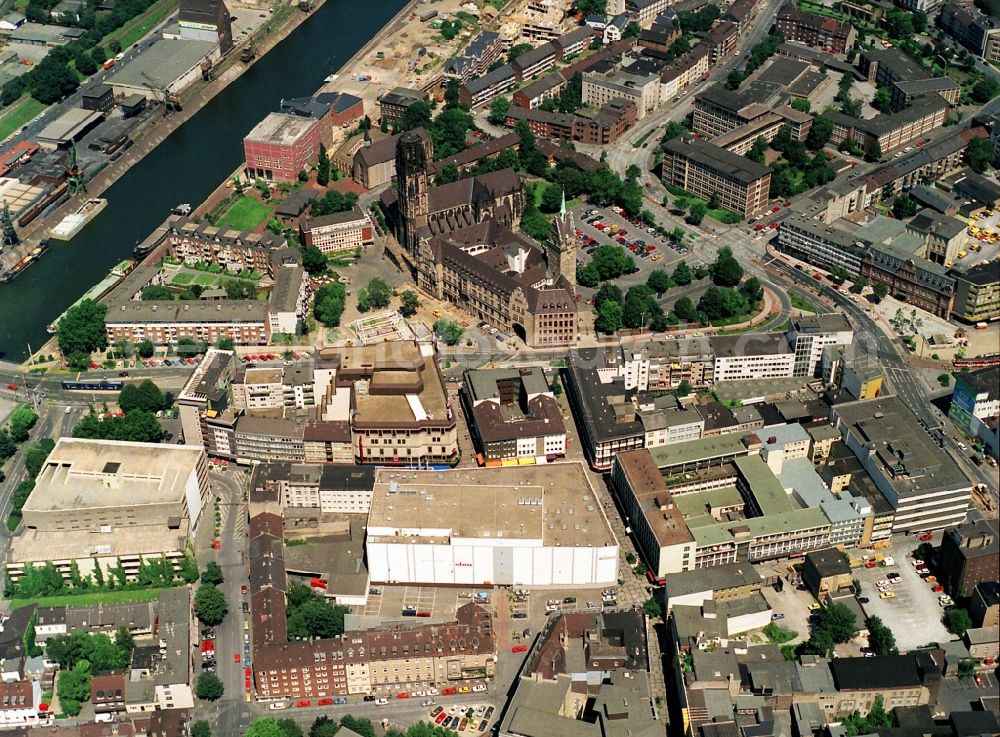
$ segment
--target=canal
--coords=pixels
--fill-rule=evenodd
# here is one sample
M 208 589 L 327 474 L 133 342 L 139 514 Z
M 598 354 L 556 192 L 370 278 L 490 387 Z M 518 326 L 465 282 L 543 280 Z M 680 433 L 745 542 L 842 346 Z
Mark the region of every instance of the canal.
M 129 256 L 136 243 L 146 237 L 179 202 L 201 203 L 242 160 L 242 137 L 269 112 L 276 111 L 282 98 L 311 95 L 326 77 L 337 70 L 402 8 L 407 0 L 328 0 L 321 8 L 132 168 L 102 195 L 110 202 L 105 210 L 70 242 L 52 241 L 50 251 L 12 282 L 0 285 L 0 359 L 23 361 L 29 344 L 36 349 L 48 338 L 46 327 L 121 260 Z

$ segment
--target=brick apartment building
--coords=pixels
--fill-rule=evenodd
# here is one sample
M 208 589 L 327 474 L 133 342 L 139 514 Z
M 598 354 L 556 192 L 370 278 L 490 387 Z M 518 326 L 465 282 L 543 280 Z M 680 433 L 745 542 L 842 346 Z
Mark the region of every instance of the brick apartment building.
M 568 114 L 516 106 L 510 107 L 504 124 L 512 127 L 522 120 L 526 121 L 534 134 L 539 137 L 598 145 L 608 145 L 617 141 L 621 136 L 635 125 L 637 112 L 634 102 L 620 98 L 616 98 L 603 105 L 598 112 L 591 114 Z
M 856 31 L 850 23 L 829 18 L 798 9 L 793 3 L 788 3 L 779 13 L 776 20 L 776 25 L 788 41 L 796 41 L 809 46 L 820 47 L 831 53 L 843 54 L 855 44 Z
M 960 597 L 970 596 L 977 584 L 1000 580 L 1000 532 L 996 520 L 986 520 L 975 523 L 964 524 L 946 531 L 943 537 L 940 549 L 940 568 L 953 596 Z
M 909 106 L 898 112 L 878 115 L 870 119 L 855 118 L 836 111 L 825 112 L 824 116 L 833 121 L 834 125 L 830 140 L 833 145 L 851 139 L 864 150 L 877 142 L 883 153 L 902 147 L 925 136 L 943 126 L 948 118 L 950 103 L 938 93 L 916 97 Z
M 761 210 L 767 203 L 771 171 L 766 167 L 688 134 L 684 134 L 664 144 L 663 180 L 707 201 L 717 194 L 722 207 L 746 216 Z
M 332 131 L 327 114 L 320 119 L 302 117 L 283 113 L 271 113 L 244 138 L 245 172 L 248 178 L 261 178 L 271 181 L 296 181 L 299 173 L 318 160 L 321 143 L 329 148 L 332 144 Z

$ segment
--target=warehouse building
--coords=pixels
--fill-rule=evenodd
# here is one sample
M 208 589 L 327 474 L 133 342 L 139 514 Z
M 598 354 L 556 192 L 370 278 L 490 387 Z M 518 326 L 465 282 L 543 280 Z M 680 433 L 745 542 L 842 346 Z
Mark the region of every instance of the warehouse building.
M 367 557 L 372 581 L 396 583 L 539 586 L 594 586 L 615 583 L 618 573 L 618 545 L 580 463 L 563 463 L 538 466 L 436 472 L 380 470 L 377 475 L 368 524 Z

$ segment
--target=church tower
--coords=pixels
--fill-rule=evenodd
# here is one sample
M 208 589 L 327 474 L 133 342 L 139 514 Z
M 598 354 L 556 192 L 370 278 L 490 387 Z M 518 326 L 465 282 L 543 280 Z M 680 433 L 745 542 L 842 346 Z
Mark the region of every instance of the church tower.
M 429 136 L 421 135 L 415 131 L 410 131 L 401 135 L 397 143 L 396 168 L 398 195 L 398 213 L 399 217 L 397 238 L 405 250 L 412 254 L 416 252 L 418 240 L 417 233 L 428 224 L 428 167 L 433 158 L 432 143 Z
M 548 242 L 546 246 L 546 262 L 554 283 L 561 276 L 575 289 L 576 285 L 576 269 L 577 241 L 573 216 L 566 210 L 565 191 L 563 193 L 559 216 L 552 220 Z

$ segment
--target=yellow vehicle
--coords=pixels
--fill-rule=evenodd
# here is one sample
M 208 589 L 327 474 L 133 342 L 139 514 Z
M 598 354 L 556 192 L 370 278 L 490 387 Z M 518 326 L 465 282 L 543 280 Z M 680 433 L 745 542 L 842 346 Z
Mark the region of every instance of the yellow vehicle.
M 808 605 L 808 610 L 812 612 L 813 611 L 817 611 L 821 609 L 821 605 L 817 602 L 813 602 Z
M 951 267 L 955 264 L 954 263 L 952 260 L 948 260 L 945 265 L 950 268 Z
M 651 261 L 654 262 L 660 261 L 663 257 L 659 254 L 656 254 L 651 257 Z
M 979 252 L 981 249 L 981 244 L 979 243 L 975 243 L 971 245 L 971 250 L 974 252 Z M 996 239 L 991 239 L 994 240 Z
M 230 180 L 226 180 L 225 186 L 227 189 L 231 189 L 234 185 L 234 184 L 233 180 L 229 179 Z
M 440 311 L 436 310 L 435 309 L 432 313 L 434 317 L 438 318 L 442 317 L 442 313 Z
M 892 599 L 896 596 L 894 592 L 890 590 L 885 590 L 887 591 L 882 591 L 879 595 L 881 599 Z
M 965 250 L 960 250 L 957 255 L 959 259 L 964 259 L 968 254 Z
M 609 227 L 610 232 L 614 232 L 618 229 L 618 225 L 615 223 L 611 223 Z
M 459 686 L 458 689 L 458 693 L 466 694 L 471 692 L 471 688 L 468 686 Z

